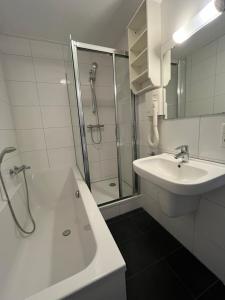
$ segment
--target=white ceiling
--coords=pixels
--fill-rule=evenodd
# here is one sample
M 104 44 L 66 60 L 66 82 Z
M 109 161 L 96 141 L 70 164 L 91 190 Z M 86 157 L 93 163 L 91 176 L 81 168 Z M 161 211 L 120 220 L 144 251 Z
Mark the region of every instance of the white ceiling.
M 141 2 L 141 0 L 0 0 L 0 32 L 15 35 L 62 42 L 67 42 L 71 32 L 73 39 L 83 42 L 96 44 L 114 47 L 122 35 L 129 20 L 136 8 Z

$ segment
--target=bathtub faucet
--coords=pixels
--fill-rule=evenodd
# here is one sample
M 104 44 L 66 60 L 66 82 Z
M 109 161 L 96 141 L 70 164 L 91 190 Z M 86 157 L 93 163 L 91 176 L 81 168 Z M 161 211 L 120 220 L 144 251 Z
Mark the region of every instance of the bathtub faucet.
M 12 167 L 9 171 L 9 174 L 12 176 L 17 175 L 21 172 L 28 169 L 32 169 L 31 168 L 30 166 L 23 165 L 19 167 L 18 166 L 14 166 L 13 170 Z

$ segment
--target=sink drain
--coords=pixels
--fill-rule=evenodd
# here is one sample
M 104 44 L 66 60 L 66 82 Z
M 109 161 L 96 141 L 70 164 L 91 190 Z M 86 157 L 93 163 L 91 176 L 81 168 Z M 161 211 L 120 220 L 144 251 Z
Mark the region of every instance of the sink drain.
M 117 186 L 116 185 L 116 183 L 113 182 L 108 185 L 111 187 Z
M 71 230 L 69 229 L 65 229 L 67 230 L 63 231 L 62 235 L 65 236 L 69 236 L 71 234 Z

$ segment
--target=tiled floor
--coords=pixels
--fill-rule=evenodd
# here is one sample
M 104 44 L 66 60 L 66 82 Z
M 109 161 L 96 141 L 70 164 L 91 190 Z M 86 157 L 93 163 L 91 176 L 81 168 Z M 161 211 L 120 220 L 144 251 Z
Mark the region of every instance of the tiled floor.
M 107 222 L 109 228 L 126 262 L 127 268 L 126 276 L 127 284 L 127 296 L 128 300 L 201 300 L 225 300 L 225 286 L 202 264 L 173 237 L 142 209 L 136 210 L 109 220 Z

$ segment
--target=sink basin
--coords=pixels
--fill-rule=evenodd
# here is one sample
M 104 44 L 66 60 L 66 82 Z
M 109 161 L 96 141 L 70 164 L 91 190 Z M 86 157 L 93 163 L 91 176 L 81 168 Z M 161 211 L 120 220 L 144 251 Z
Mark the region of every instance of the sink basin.
M 160 154 L 162 155 L 147 157 L 148 158 L 139 159 L 133 162 L 134 169 L 136 173 L 147 180 L 152 182 L 173 193 L 184 195 L 198 195 L 220 187 L 225 184 L 225 167 L 223 165 L 195 159 L 190 159 L 188 163 L 179 164 L 180 160 L 176 160 L 172 155 L 168 154 Z
M 192 212 L 197 209 L 199 201 L 200 195 L 222 186 L 225 184 L 225 166 L 221 164 L 213 163 L 201 160 L 191 159 L 186 163 L 180 163 L 180 159 L 176 160 L 173 155 L 167 154 L 158 155 L 136 160 L 133 163 L 134 171 L 140 176 L 158 186 L 158 199 L 164 212 L 168 215 L 172 217 L 180 216 Z

